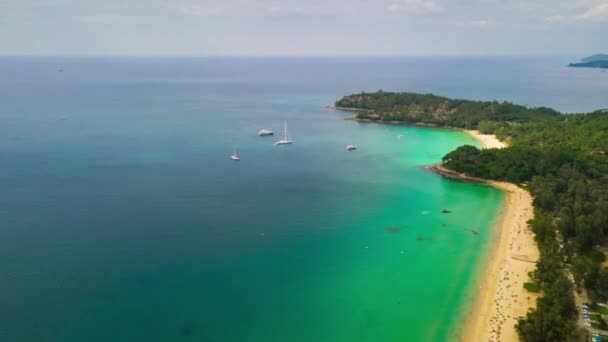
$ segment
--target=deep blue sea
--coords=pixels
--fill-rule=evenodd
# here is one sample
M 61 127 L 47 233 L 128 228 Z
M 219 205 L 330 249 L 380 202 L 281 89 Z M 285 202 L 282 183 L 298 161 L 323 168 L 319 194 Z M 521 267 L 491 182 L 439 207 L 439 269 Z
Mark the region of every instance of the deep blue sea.
M 499 190 L 447 181 L 421 168 L 439 161 L 444 154 L 463 144 L 478 144 L 468 136 L 456 131 L 359 123 L 344 120 L 349 114 L 324 108 L 344 95 L 362 91 L 410 91 L 481 100 L 504 100 L 532 106 L 548 106 L 566 112 L 583 112 L 608 107 L 608 73 L 599 70 L 564 67 L 572 58 L 477 57 L 457 58 L 154 58 L 0 57 L 0 341 L 441 341 L 457 339 L 460 324 L 472 299 L 476 270 L 481 266 L 503 198 Z M 288 122 L 294 145 L 272 146 L 277 137 L 257 137 L 261 127 L 280 131 L 284 120 Z M 241 162 L 229 160 L 234 144 L 240 149 Z M 347 143 L 359 145 L 358 151 L 346 152 Z M 453 211 L 448 216 L 439 212 L 445 207 Z

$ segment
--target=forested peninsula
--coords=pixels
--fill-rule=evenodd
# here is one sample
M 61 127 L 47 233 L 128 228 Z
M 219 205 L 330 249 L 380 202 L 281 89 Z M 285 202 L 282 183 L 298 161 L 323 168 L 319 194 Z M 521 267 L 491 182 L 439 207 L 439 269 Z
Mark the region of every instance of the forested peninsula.
M 355 120 L 367 121 L 408 123 L 477 130 L 487 134 L 494 134 L 509 145 L 505 149 L 481 149 L 471 146 L 462 146 L 443 157 L 443 167 L 469 176 L 515 183 L 531 192 L 536 216 L 529 222 L 541 254 L 536 269 L 531 276 L 542 292 L 535 309 L 519 320 L 516 327 L 522 341 L 579 341 L 585 334 L 577 325 L 577 311 L 573 291 L 586 291 L 592 301 L 608 301 L 608 271 L 604 249 L 608 241 L 608 111 L 600 110 L 590 113 L 564 114 L 546 107 L 531 108 L 506 102 L 458 100 L 429 94 L 401 93 L 379 91 L 375 93 L 363 93 L 346 96 L 335 103 L 335 107 L 356 111 Z

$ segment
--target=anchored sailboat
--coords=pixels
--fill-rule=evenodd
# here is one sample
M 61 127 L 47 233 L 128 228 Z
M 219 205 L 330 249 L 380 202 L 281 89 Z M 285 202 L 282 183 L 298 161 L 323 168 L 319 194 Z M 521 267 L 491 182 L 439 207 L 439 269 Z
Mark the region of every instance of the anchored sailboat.
M 283 138 L 275 143 L 275 145 L 280 145 L 291 144 L 292 142 L 289 138 L 288 133 L 286 120 L 284 123 L 284 133 Z
M 236 146 L 235 144 L 234 147 L 233 153 L 230 157 L 230 159 L 231 159 L 235 161 L 240 161 L 240 158 L 237 151 Z

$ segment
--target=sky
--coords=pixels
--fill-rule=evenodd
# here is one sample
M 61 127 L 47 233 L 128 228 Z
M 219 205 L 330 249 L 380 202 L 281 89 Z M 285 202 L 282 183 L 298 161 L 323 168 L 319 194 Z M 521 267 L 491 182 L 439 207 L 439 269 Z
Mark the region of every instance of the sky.
M 0 0 L 0 55 L 166 55 L 277 56 L 408 55 L 564 55 L 581 56 L 608 51 L 608 0 L 291 0 Z

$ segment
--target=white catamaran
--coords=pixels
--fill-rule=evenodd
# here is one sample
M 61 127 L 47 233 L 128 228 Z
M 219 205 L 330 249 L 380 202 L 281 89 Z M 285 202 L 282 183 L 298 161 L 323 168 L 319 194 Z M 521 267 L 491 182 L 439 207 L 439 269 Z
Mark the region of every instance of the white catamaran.
M 258 132 L 258 136 L 269 136 L 274 135 L 274 132 L 270 130 L 263 129 Z
M 291 144 L 292 142 L 289 138 L 288 133 L 286 120 L 284 123 L 284 133 L 283 138 L 275 143 L 275 145 L 282 145 Z
M 230 157 L 230 159 L 231 159 L 235 161 L 240 161 L 240 158 L 237 151 L 236 146 L 235 144 L 234 147 L 233 153 Z

